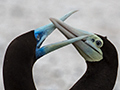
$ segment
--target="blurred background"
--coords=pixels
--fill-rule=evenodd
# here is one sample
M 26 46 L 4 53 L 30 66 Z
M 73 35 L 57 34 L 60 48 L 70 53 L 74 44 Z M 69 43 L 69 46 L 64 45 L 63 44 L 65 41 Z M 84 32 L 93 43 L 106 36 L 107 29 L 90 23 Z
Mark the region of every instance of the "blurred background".
M 0 90 L 4 90 L 2 76 L 2 72 L 3 60 L 5 52 L 6 49 L 8 45 L 15 37 L 19 35 L 47 24 L 50 23 L 49 17 L 59 18 L 65 14 L 73 10 L 79 10 L 79 12 L 78 12 L 73 15 L 68 19 L 65 22 L 70 25 L 77 28 L 85 30 L 91 32 L 100 34 L 104 36 L 106 36 L 113 42 L 117 49 L 119 55 L 120 47 L 120 15 L 120 0 L 0 0 L 0 73 L 1 71 L 0 78 Z M 38 90 L 69 90 L 69 89 L 84 73 L 86 69 L 86 64 L 84 60 L 78 53 L 72 45 L 69 45 L 53 52 L 39 59 L 35 64 L 33 70 L 33 74 L 35 83 Z M 45 41 L 43 44 L 44 45 L 64 40 L 66 40 L 66 38 L 56 29 Z M 116 84 L 114 90 L 120 90 L 120 69 L 118 72 L 118 76 Z

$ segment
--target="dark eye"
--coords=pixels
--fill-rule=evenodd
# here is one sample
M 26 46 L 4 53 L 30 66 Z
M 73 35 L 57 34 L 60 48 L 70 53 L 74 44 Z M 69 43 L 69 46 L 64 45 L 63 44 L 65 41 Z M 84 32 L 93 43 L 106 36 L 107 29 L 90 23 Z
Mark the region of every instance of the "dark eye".
M 40 36 L 38 34 L 37 36 L 37 40 L 39 41 L 40 40 Z
M 91 39 L 92 42 L 96 41 L 94 40 L 96 39 Z
M 97 40 L 96 43 L 97 46 L 101 47 L 102 43 L 100 40 Z

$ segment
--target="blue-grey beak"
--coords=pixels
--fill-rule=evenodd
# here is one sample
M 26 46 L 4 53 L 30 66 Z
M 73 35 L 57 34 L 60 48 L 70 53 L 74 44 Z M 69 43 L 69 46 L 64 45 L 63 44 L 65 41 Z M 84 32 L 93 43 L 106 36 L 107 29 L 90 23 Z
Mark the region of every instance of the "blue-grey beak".
M 34 30 L 34 34 L 37 41 L 37 48 L 39 48 L 44 40 L 46 39 L 48 35 L 49 35 L 54 31 L 56 27 L 55 28 L 54 24 L 50 23 L 50 24 L 40 27 Z M 59 19 L 63 21 L 64 21 L 70 16 L 74 13 L 78 11 L 76 10 L 71 12 L 70 12 L 65 15 L 61 18 Z
M 42 42 L 46 39 L 47 36 L 53 32 L 56 27 L 55 28 L 54 24 L 51 23 L 49 24 L 36 29 L 35 31 L 34 29 L 34 35 L 37 42 L 36 51 L 36 59 L 37 59 L 50 52 L 62 47 L 77 41 L 82 39 L 86 37 L 87 36 L 77 37 L 73 38 L 69 40 L 59 42 L 52 44 L 51 44 L 41 47 Z M 69 13 L 62 17 L 60 20 L 64 21 L 65 20 L 71 15 L 77 11 L 73 11 Z

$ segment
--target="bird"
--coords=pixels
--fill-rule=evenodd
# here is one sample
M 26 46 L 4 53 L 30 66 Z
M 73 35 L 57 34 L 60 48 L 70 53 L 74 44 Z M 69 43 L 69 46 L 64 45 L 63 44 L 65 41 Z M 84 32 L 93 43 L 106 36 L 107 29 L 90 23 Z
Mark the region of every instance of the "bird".
M 86 71 L 82 77 L 78 79 L 78 81 L 74 83 L 70 90 L 113 90 L 114 86 L 116 82 L 117 75 L 118 69 L 118 54 L 116 48 L 112 42 L 107 38 L 107 36 L 100 35 L 95 33 L 95 34 L 84 30 L 78 29 L 75 28 L 65 23 L 60 20 L 54 18 L 50 18 L 51 22 L 59 29 L 62 34 L 64 34 L 67 39 L 70 39 L 75 37 L 88 35 L 88 36 L 72 44 L 74 45 L 74 46 L 82 57 L 84 58 L 87 65 L 87 67 Z
M 83 37 L 79 37 L 72 39 L 59 42 L 47 45 L 41 47 L 42 44 L 49 34 L 50 34 L 54 31 L 55 27 L 51 22 L 50 24 L 40 27 L 34 30 L 32 30 L 21 35 L 17 37 L 12 41 L 11 42 L 8 46 L 5 53 L 3 67 L 3 78 L 4 86 L 5 90 L 36 90 L 36 86 L 35 86 L 32 73 L 32 69 L 34 65 L 35 62 L 41 57 L 52 51 L 79 40 L 80 39 L 85 38 Z M 61 18 L 63 21 L 69 17 L 71 15 L 77 11 L 73 11 L 71 12 L 70 12 Z

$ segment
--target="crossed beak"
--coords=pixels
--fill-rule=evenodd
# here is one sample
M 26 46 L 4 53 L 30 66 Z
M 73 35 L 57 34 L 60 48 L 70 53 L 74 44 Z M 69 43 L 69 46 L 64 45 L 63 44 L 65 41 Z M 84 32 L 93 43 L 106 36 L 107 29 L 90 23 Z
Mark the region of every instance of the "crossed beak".
M 50 18 L 50 19 L 52 22 L 56 27 L 57 28 L 63 33 L 61 34 L 64 34 L 67 38 L 68 39 L 69 39 L 82 36 L 88 36 L 74 43 L 73 44 L 78 51 L 83 57 L 83 59 L 84 57 L 86 61 L 95 62 L 95 61 L 99 61 L 103 58 L 103 54 L 101 50 L 102 45 L 103 47 L 103 42 L 101 38 L 94 34 L 86 31 L 74 28 L 68 25 L 60 20 L 58 20 L 54 18 Z
M 72 38 L 71 39 L 59 42 L 47 45 L 46 45 L 42 47 L 41 46 L 43 42 L 55 29 L 56 28 L 54 24 L 52 23 L 49 24 L 41 27 L 40 27 L 34 30 L 34 35 L 37 42 L 36 49 L 36 59 L 38 59 L 43 56 L 50 52 L 51 52 L 62 47 L 70 44 L 82 39 L 86 37 L 87 36 L 84 36 Z M 61 18 L 59 19 L 63 21 L 65 20 L 74 13 L 77 12 L 75 11 L 77 10 L 73 11 L 65 15 Z

